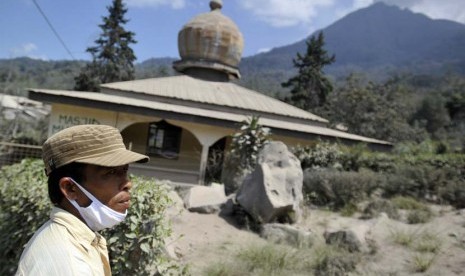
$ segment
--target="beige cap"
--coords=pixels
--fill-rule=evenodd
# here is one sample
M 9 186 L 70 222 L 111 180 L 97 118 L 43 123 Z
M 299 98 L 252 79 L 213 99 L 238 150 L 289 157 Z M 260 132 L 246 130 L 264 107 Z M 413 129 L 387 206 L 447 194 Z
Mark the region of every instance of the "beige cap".
M 117 128 L 105 125 L 80 125 L 67 128 L 53 135 L 44 142 L 42 157 L 44 162 L 47 175 L 55 169 L 70 163 L 75 162 L 109 167 L 120 166 L 136 162 L 141 163 L 148 162 L 149 157 L 126 149 L 121 135 Z

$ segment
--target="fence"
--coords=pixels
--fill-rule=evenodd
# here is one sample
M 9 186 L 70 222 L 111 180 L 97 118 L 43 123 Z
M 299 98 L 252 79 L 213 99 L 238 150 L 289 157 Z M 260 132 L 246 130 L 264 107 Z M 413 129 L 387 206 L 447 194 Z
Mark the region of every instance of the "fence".
M 0 167 L 4 167 L 3 166 L 21 162 L 22 159 L 29 158 L 41 158 L 42 150 L 41 146 L 34 145 L 20 144 L 4 142 L 0 142 Z

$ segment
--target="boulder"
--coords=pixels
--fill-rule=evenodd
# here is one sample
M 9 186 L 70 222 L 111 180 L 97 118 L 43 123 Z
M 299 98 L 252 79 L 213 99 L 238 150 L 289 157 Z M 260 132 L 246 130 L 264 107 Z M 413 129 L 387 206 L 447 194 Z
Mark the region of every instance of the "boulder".
M 299 160 L 289 151 L 284 143 L 280 142 L 270 142 L 264 146 L 258 157 L 256 168 L 252 173 L 247 176 L 237 193 L 237 201 L 258 223 L 281 222 L 286 222 L 293 223 L 299 220 L 301 215 L 300 205 L 303 199 L 302 189 L 303 175 Z
M 272 223 L 270 224 L 265 224 L 262 228 L 260 235 L 261 237 L 278 244 L 284 244 L 299 248 L 310 248 L 313 244 L 314 240 L 314 236 L 311 232 L 302 230 L 287 224 Z
M 222 204 L 226 203 L 227 199 L 224 189 L 223 185 L 213 183 L 211 186 L 195 186 L 191 188 L 185 195 L 183 199 L 185 207 L 191 212 L 195 212 L 207 214 L 219 212 Z
M 234 215 L 234 210 L 237 203 L 235 199 L 236 199 L 236 195 L 235 194 L 231 194 L 227 196 L 227 199 L 225 203 L 221 207 L 220 215 L 225 216 L 230 216 Z
M 251 171 L 247 169 L 239 169 L 238 166 L 229 165 L 225 165 L 225 167 L 222 172 L 221 182 L 223 183 L 225 187 L 225 191 L 226 195 L 230 195 L 236 193 L 238 189 L 239 189 L 247 175 L 251 173 Z
M 166 212 L 167 216 L 173 220 L 178 219 L 178 218 L 185 209 L 184 208 L 184 203 L 180 196 L 179 197 L 178 193 L 173 190 L 172 190 L 168 192 L 168 196 L 171 202 L 171 204 L 167 207 Z

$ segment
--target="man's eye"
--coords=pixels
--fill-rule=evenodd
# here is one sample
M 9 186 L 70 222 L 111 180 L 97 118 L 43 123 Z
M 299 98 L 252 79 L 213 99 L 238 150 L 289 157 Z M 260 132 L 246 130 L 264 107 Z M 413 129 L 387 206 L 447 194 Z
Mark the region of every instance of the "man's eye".
M 106 172 L 106 175 L 121 175 L 127 172 L 128 170 L 128 168 L 126 167 L 122 168 L 115 168 L 110 170 Z
M 118 173 L 118 170 L 116 169 L 112 169 L 106 172 L 108 173 L 105 174 L 109 175 L 113 175 Z

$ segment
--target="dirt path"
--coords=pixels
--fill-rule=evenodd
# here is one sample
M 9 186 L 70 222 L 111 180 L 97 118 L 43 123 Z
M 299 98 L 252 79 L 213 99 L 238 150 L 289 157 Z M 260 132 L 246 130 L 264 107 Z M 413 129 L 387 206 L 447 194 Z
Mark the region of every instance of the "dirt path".
M 372 230 L 371 237 L 376 240 L 376 253 L 369 256 L 358 266 L 358 275 L 465 275 L 465 211 L 458 211 L 438 206 L 435 210 L 437 216 L 427 224 L 410 225 L 387 218 L 367 221 L 355 217 L 349 218 L 340 216 L 336 213 L 317 210 L 307 211 L 303 221 L 297 225 L 301 228 L 310 230 L 323 240 L 322 236 L 325 231 L 345 229 L 353 229 L 357 231 L 366 232 L 368 228 Z M 172 218 L 173 234 L 169 249 L 183 262 L 189 264 L 191 275 L 202 275 L 202 271 L 210 265 L 227 260 L 234 257 L 235 252 L 253 244 L 263 244 L 267 242 L 254 233 L 239 229 L 231 223 L 231 218 L 224 218 L 216 214 L 203 214 L 191 213 L 185 210 Z M 423 233 L 429 233 L 435 236 L 441 243 L 439 251 L 432 256 L 434 264 L 424 273 L 417 273 L 413 272 L 415 254 L 419 254 L 413 246 L 408 247 L 397 244 L 393 241 L 393 236 L 397 233 L 408 233 L 418 238 Z

